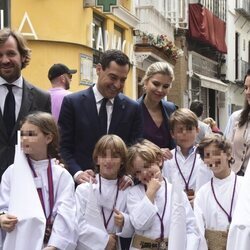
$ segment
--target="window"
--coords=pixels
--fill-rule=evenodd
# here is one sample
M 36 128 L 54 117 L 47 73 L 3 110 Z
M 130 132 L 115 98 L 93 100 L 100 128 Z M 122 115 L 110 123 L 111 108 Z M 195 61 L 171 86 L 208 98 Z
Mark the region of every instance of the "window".
M 9 0 L 1 0 L 0 3 L 0 28 L 7 27 L 11 26 L 10 25 L 10 15 L 9 17 L 10 13 L 10 5 Z
M 123 29 L 120 27 L 116 25 L 114 27 L 114 36 L 113 40 L 114 44 L 114 47 L 119 50 L 122 50 L 122 44 L 124 39 L 123 36 Z
M 96 14 L 94 14 L 93 19 L 93 48 L 103 52 L 105 47 L 104 30 L 104 19 L 100 16 Z

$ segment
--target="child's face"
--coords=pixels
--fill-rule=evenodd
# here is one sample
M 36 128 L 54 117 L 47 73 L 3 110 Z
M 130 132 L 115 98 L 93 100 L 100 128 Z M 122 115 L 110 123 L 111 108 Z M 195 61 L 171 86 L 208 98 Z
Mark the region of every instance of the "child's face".
M 205 147 L 204 150 L 204 162 L 213 172 L 216 177 L 223 177 L 226 172 L 227 174 L 229 170 L 230 170 L 228 162 L 229 158 L 230 160 L 230 155 L 229 155 L 222 150 L 217 147 L 216 144 L 212 143 L 211 144 Z
M 133 162 L 133 167 L 135 175 L 135 176 L 141 183 L 146 185 L 151 179 L 153 177 L 160 178 L 161 176 L 161 170 L 159 164 L 160 163 L 152 163 L 150 164 L 144 161 L 140 156 L 136 156 L 136 157 Z
M 36 126 L 30 123 L 26 122 L 22 125 L 21 130 L 21 143 L 24 153 L 29 155 L 32 159 L 37 160 L 47 159 L 48 155 L 47 154 L 47 148 L 48 144 L 53 140 L 52 135 L 46 135 Z
M 112 151 L 109 149 L 107 149 L 105 155 L 99 155 L 97 159 L 97 165 L 99 165 L 100 169 L 100 174 L 103 178 L 111 180 L 112 179 L 116 179 L 118 175 L 122 162 L 122 160 L 119 154 L 119 153 L 110 152 Z
M 184 124 L 177 124 L 171 132 L 171 134 L 177 145 L 181 147 L 187 149 L 191 147 L 195 144 L 195 140 L 199 130 L 197 127 L 193 126 L 188 126 Z

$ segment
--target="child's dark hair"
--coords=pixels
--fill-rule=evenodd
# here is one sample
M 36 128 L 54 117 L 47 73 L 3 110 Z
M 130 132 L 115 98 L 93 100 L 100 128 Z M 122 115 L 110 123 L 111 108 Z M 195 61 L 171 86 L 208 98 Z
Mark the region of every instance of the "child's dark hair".
M 38 127 L 44 135 L 52 135 L 52 140 L 48 145 L 48 156 L 52 158 L 59 158 L 59 133 L 57 125 L 54 119 L 51 114 L 44 112 L 42 112 L 38 111 L 40 112 L 35 112 L 28 115 L 21 121 L 21 128 L 24 123 L 29 123 L 34 125 Z
M 124 142 L 119 136 L 113 134 L 109 134 L 101 137 L 96 144 L 93 153 L 92 157 L 95 164 L 95 170 L 98 174 L 99 170 L 98 161 L 98 157 L 104 157 L 107 155 L 107 151 L 110 150 L 111 154 L 111 157 L 120 157 L 121 159 L 121 166 L 118 173 L 118 178 L 122 177 L 125 173 L 125 164 L 126 160 L 127 148 Z
M 229 155 L 231 155 L 232 147 L 231 148 L 231 143 L 228 141 L 227 141 L 225 137 L 219 134 L 211 134 L 211 135 L 204 137 L 200 143 L 198 147 L 198 151 L 203 161 L 204 159 L 204 151 L 205 147 L 206 147 L 213 143 L 221 150 L 225 153 Z

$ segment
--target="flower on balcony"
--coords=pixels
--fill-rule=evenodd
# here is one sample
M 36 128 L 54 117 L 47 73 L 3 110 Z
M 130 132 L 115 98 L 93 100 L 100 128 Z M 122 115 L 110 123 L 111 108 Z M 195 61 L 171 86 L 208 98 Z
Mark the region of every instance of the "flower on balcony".
M 182 50 L 175 46 L 175 45 L 172 41 L 168 39 L 167 35 L 158 35 L 156 36 L 151 33 L 148 33 L 141 31 L 140 30 L 137 36 L 137 37 L 141 38 L 142 41 L 147 41 L 147 43 L 160 49 L 168 56 L 174 60 L 177 60 L 182 54 L 183 53 Z

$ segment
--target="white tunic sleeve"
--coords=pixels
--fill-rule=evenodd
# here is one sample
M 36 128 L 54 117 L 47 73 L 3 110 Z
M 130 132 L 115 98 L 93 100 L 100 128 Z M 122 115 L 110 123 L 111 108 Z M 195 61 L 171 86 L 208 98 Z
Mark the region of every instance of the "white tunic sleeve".
M 74 224 L 76 213 L 75 198 L 74 194 L 75 188 L 73 179 L 71 175 L 64 169 L 63 170 L 61 166 L 57 166 L 60 173 L 57 177 L 57 171 L 52 172 L 54 173 L 53 179 L 56 178 L 58 182 L 56 187 L 54 187 L 55 198 L 55 202 L 53 212 L 53 214 L 56 214 L 54 220 L 53 224 L 52 233 L 49 240 L 48 245 L 52 245 L 61 250 L 74 250 L 76 246 L 76 237 L 75 224 Z
M 13 165 L 9 166 L 11 167 L 8 167 L 2 176 L 0 188 L 0 212 L 8 212 L 9 203 L 10 195 L 10 178 L 12 171 Z
M 199 249 L 200 240 L 201 236 L 199 232 L 194 214 L 194 213 L 191 206 L 185 193 L 183 191 L 183 197 L 184 205 L 186 212 L 186 225 L 187 241 L 186 250 L 195 250 Z
M 148 230 L 152 225 L 155 219 L 155 217 L 158 211 L 157 207 L 151 202 L 145 194 L 144 194 L 143 198 L 141 197 L 140 196 L 138 192 L 133 192 L 133 191 L 129 193 L 127 203 L 129 213 L 131 222 L 135 229 L 141 231 Z
M 87 222 L 84 216 L 85 216 L 87 201 L 89 194 L 88 183 L 84 183 L 84 184 L 79 185 L 76 190 L 76 196 L 75 194 L 76 200 L 77 214 L 76 223 L 76 227 L 78 231 L 78 237 L 79 235 L 77 246 L 76 250 L 77 249 L 82 249 L 103 250 L 107 244 L 109 239 L 109 237 L 108 233 L 102 230 L 87 223 Z

